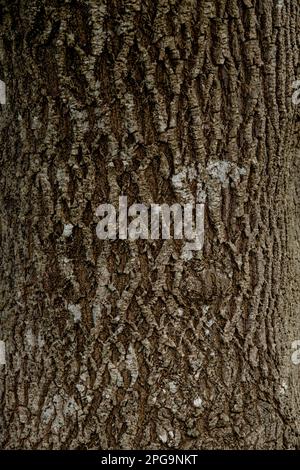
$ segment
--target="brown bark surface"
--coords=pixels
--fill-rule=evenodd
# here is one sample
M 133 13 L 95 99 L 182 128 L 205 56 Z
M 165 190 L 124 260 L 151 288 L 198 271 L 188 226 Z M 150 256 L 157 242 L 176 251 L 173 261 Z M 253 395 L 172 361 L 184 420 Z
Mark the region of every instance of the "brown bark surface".
M 300 337 L 300 320 L 299 109 L 292 103 L 293 82 L 299 78 L 300 0 L 89 0 L 85 1 L 33 0 L 0 1 L 0 77 L 7 85 L 7 104 L 1 106 L 0 122 L 1 174 L 0 209 L 1 213 L 0 338 L 6 345 L 6 366 L 0 366 L 0 447 L 30 449 L 299 449 L 300 388 L 299 367 L 291 363 L 291 343 Z M 186 261 L 182 256 L 184 242 L 171 240 L 101 241 L 96 237 L 96 208 L 103 202 L 117 205 L 120 194 L 127 195 L 131 204 L 205 202 L 205 241 L 203 250 Z M 69 237 L 63 236 L 66 223 L 74 226 Z

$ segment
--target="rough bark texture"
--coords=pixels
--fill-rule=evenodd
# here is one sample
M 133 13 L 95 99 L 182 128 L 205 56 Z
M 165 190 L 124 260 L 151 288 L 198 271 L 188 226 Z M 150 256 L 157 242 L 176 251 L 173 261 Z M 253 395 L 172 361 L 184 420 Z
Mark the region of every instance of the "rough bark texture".
M 300 0 L 89 0 L 85 1 L 33 0 L 1 1 L 1 77 L 7 86 L 7 104 L 1 107 L 1 292 L 0 339 L 6 342 L 6 366 L 1 366 L 0 408 L 1 427 L 0 442 L 1 448 L 48 449 L 168 448 L 191 449 L 294 449 L 299 447 L 299 418 L 300 396 L 299 368 L 291 363 L 291 342 L 300 338 L 299 308 L 300 304 L 299 121 L 292 101 L 293 81 L 300 77 L 299 46 Z M 107 202 L 117 205 L 119 194 L 127 195 L 131 203 L 205 202 L 205 242 L 203 251 L 189 260 L 182 259 L 183 241 L 100 241 L 96 236 L 96 207 Z M 74 226 L 70 237 L 63 236 L 66 223 Z

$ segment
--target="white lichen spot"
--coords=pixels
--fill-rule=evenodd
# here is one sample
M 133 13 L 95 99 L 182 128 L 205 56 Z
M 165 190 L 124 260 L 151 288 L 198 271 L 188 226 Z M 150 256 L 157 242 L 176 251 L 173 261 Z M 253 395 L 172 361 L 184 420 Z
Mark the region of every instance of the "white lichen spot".
M 196 170 L 192 168 L 183 168 L 182 171 L 173 174 L 172 179 L 172 184 L 175 192 L 180 199 L 186 203 L 195 203 L 195 197 L 191 189 L 190 181 L 194 180 L 196 177 Z
M 288 388 L 288 386 L 286 382 L 284 380 L 281 385 L 279 393 L 282 395 L 285 395 Z
M 197 203 L 201 204 L 205 204 L 206 203 L 207 195 L 205 191 L 200 183 L 198 183 L 197 188 L 197 195 L 196 197 Z
M 35 338 L 34 336 L 31 328 L 28 328 L 26 331 L 25 336 L 25 340 L 27 344 L 30 348 L 33 348 L 35 345 Z
M 211 163 L 207 166 L 207 172 L 212 178 L 217 180 L 221 183 L 224 188 L 228 187 L 229 183 L 229 178 L 231 178 L 236 184 L 240 181 L 240 177 L 246 175 L 246 169 L 238 167 L 237 165 L 233 163 L 228 161 L 219 160 Z
M 73 397 L 69 397 L 64 406 L 64 414 L 68 416 L 72 416 L 75 415 L 77 410 L 78 410 L 78 406 L 74 398 Z
M 196 397 L 193 402 L 193 404 L 196 408 L 200 408 L 202 405 L 202 399 L 200 397 Z
M 172 176 L 172 181 L 173 185 L 176 189 L 180 189 L 184 187 L 184 183 L 186 182 L 186 170 L 183 170 L 183 171 Z
M 69 177 L 69 176 L 65 168 L 58 168 L 56 172 L 56 176 L 58 183 L 59 187 L 63 192 L 67 192 L 68 191 Z
M 214 178 L 219 180 L 223 185 L 228 185 L 228 173 L 230 169 L 230 162 L 224 161 L 216 161 L 218 162 L 214 162 L 209 165 L 208 164 L 207 170 L 208 174 Z
M 132 345 L 130 343 L 129 347 L 128 352 L 126 356 L 126 366 L 129 371 L 130 371 L 131 377 L 131 382 L 130 386 L 132 387 L 135 383 L 137 379 L 138 375 L 138 362 L 136 354 L 134 349 Z
M 81 319 L 81 309 L 80 305 L 69 304 L 68 306 L 68 310 L 72 313 L 74 317 L 74 321 L 75 323 L 80 321 Z
M 292 87 L 296 89 L 292 96 L 292 101 L 294 105 L 299 105 L 300 103 L 300 80 L 297 80 L 292 83 Z
M 92 308 L 92 314 L 93 320 L 93 324 L 96 325 L 97 320 L 99 317 L 101 313 L 101 309 L 100 305 L 94 305 Z
M 169 385 L 170 392 L 173 394 L 177 392 L 177 386 L 175 382 L 170 382 Z
M 1 80 L 0 81 L 0 103 L 1 105 L 5 105 L 6 103 L 6 87 L 5 83 Z
M 57 434 L 61 434 L 63 428 L 65 424 L 65 422 L 61 415 L 56 415 L 54 420 L 51 425 L 51 429 L 53 433 Z
M 164 430 L 163 429 L 159 435 L 159 439 L 160 439 L 162 443 L 166 443 L 168 438 L 167 432 Z
M 39 332 L 38 339 L 37 338 L 38 342 L 38 346 L 41 348 L 45 345 L 45 341 Z
M 113 363 L 109 361 L 107 366 L 110 374 L 111 379 L 111 383 L 116 386 L 119 387 L 123 386 L 123 378 L 121 374 L 117 368 Z
M 149 397 L 148 401 L 150 405 L 152 404 L 154 405 L 157 401 L 157 397 L 156 395 L 152 397 Z
M 53 405 L 52 403 L 50 404 L 42 410 L 41 417 L 41 421 L 46 424 L 50 422 L 51 418 L 54 416 L 55 410 Z
M 83 394 L 85 391 L 85 386 L 82 384 L 78 384 L 77 383 L 76 388 L 80 393 L 81 394 Z
M 196 180 L 197 176 L 197 172 L 195 168 L 196 167 L 189 167 L 188 169 L 187 176 L 189 181 L 191 182 L 195 180 Z
M 0 343 L 0 365 L 5 365 L 6 363 L 6 359 L 5 355 L 6 357 L 5 350 L 5 342 L 1 340 Z
M 71 263 L 71 260 L 66 257 L 63 257 L 61 260 L 62 265 L 67 266 Z
M 182 251 L 181 258 L 185 261 L 191 261 L 189 260 L 193 259 L 193 252 L 188 247 L 189 244 L 185 244 Z
M 62 235 L 62 236 L 66 238 L 70 237 L 72 234 L 73 229 L 73 225 L 69 223 L 70 224 L 66 224 L 64 225 L 64 229 Z
M 292 349 L 295 349 L 291 357 L 291 360 L 294 365 L 299 365 L 300 363 L 300 340 L 296 340 L 292 342 Z
M 34 130 L 40 129 L 42 125 L 40 120 L 38 116 L 32 116 L 31 125 L 31 129 Z

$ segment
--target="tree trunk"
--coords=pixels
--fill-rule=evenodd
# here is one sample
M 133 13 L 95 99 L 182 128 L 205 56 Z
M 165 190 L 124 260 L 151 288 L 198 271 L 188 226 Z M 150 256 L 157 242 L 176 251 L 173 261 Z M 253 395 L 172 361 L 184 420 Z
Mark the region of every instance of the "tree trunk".
M 1 35 L 0 78 L 6 83 L 6 104 L 1 105 L 1 307 L 0 340 L 5 342 L 6 365 L 0 366 L 1 433 L 0 444 L 3 449 L 299 449 L 300 369 L 291 359 L 293 342 L 300 338 L 299 176 L 299 121 L 293 86 L 300 74 L 299 49 L 300 0 L 90 0 L 84 1 L 1 0 Z M 190 259 L 183 257 L 184 240 L 100 240 L 96 234 L 96 208 L 105 202 L 117 206 L 120 195 L 128 196 L 129 203 L 205 203 L 205 246 Z

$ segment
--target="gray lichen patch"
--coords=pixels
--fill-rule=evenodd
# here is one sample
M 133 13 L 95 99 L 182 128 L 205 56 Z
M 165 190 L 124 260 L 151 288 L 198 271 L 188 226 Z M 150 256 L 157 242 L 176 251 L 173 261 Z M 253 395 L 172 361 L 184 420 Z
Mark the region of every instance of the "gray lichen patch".
M 219 161 L 215 161 L 209 164 L 206 169 L 209 176 L 219 181 L 224 188 L 228 187 L 230 179 L 236 184 L 238 184 L 240 180 L 241 176 L 246 176 L 247 172 L 246 168 L 240 167 L 233 163 L 228 161 L 220 160 Z
M 68 304 L 68 308 L 69 312 L 73 315 L 74 321 L 75 323 L 80 321 L 82 316 L 81 309 L 80 305 Z
M 72 235 L 73 229 L 73 225 L 70 223 L 66 224 L 65 223 L 63 230 L 62 236 L 66 238 L 68 238 Z
M 6 363 L 6 355 L 5 346 L 5 342 L 1 340 L 0 343 L 0 365 L 5 365 Z

